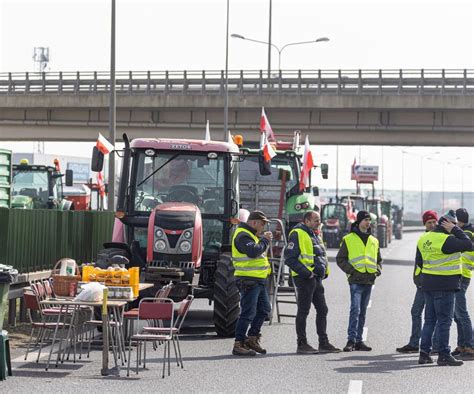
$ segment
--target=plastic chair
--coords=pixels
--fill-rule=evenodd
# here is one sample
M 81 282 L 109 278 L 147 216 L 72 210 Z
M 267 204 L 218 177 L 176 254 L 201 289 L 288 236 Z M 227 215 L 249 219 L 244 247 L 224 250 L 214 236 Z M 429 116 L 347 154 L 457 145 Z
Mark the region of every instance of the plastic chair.
M 194 295 L 188 295 L 179 305 L 176 315 L 175 323 L 171 330 L 172 335 L 172 339 L 178 366 L 181 365 L 181 368 L 184 368 L 183 364 L 181 351 L 180 347 L 179 336 L 181 328 L 189 310 L 194 299 Z M 162 327 L 144 327 L 143 330 L 145 332 L 156 333 L 161 333 L 166 332 L 170 329 Z
M 127 372 L 127 376 L 129 376 L 132 342 L 136 342 L 137 346 L 136 373 L 138 374 L 139 359 L 141 354 L 141 344 L 143 343 L 144 354 L 143 363 L 143 367 L 146 368 L 146 342 L 161 342 L 164 344 L 163 363 L 162 378 L 165 378 L 165 373 L 166 359 L 168 362 L 168 377 L 170 374 L 170 343 L 173 339 L 174 315 L 174 302 L 168 298 L 145 298 L 140 301 L 137 322 L 140 320 L 153 321 L 162 321 L 168 323 L 169 327 L 165 328 L 159 333 L 151 333 L 144 330 L 130 337 Z

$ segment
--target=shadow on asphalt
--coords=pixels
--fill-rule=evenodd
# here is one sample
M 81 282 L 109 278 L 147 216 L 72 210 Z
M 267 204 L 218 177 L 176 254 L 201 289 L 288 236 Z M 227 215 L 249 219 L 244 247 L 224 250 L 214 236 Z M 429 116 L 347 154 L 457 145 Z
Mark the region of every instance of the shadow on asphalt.
M 426 368 L 432 366 L 437 366 L 436 364 L 428 365 L 421 365 L 417 364 L 417 360 L 412 358 L 408 359 L 405 357 L 398 354 L 388 354 L 371 356 L 362 354 L 360 355 L 354 355 L 336 359 L 328 360 L 328 361 L 333 362 L 356 361 L 366 362 L 358 365 L 353 365 L 349 367 L 344 367 L 334 368 L 335 372 L 346 373 L 390 373 L 395 371 L 406 370 L 421 368 Z

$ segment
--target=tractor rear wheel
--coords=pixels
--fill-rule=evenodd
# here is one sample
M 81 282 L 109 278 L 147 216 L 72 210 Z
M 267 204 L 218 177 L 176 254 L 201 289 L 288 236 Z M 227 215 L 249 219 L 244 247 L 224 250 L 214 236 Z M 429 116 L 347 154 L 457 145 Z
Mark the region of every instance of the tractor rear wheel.
M 379 242 L 379 247 L 382 248 L 386 248 L 387 246 L 387 229 L 385 225 L 381 225 L 377 226 L 377 238 Z
M 223 254 L 217 263 L 217 267 L 215 272 L 214 285 L 214 313 L 213 318 L 216 332 L 218 336 L 225 337 L 233 337 L 235 334 L 235 327 L 239 316 L 240 310 L 239 304 L 240 298 L 234 275 L 234 270 L 230 255 Z

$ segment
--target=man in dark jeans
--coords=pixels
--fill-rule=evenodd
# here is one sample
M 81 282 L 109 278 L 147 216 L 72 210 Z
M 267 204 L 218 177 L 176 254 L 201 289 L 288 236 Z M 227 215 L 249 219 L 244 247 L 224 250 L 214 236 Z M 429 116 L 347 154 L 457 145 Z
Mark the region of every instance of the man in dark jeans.
M 326 251 L 319 235 L 320 217 L 319 213 L 313 211 L 305 214 L 302 223 L 297 224 L 290 232 L 288 245 L 285 251 L 285 263 L 291 269 L 294 282 L 297 289 L 297 311 L 296 322 L 297 344 L 297 353 L 304 354 L 314 354 L 319 353 L 307 342 L 306 331 L 306 322 L 312 302 L 316 310 L 316 329 L 319 339 L 319 352 L 339 352 L 339 349 L 330 344 L 327 333 L 327 317 L 328 309 L 325 298 L 322 280 L 326 278 L 329 272 Z
M 421 269 L 415 264 L 413 279 L 416 286 L 416 291 L 411 310 L 412 322 L 412 330 L 409 342 L 408 344 L 398 348 L 396 348 L 396 351 L 402 353 L 419 353 L 419 344 L 421 335 L 422 321 L 422 315 L 425 305 L 424 295 L 421 289 Z M 434 230 L 437 224 L 438 216 L 436 212 L 431 210 L 423 212 L 422 219 L 423 223 L 425 226 L 425 232 Z
M 370 299 L 371 291 L 376 279 L 381 274 L 382 264 L 378 240 L 372 235 L 370 230 L 371 220 L 369 212 L 365 211 L 359 211 L 355 222 L 351 226 L 351 232 L 343 238 L 340 248 L 336 257 L 337 264 L 347 275 L 350 288 L 351 301 L 348 331 L 348 340 L 346 345 L 343 350 L 348 352 L 356 350 L 361 351 L 370 351 L 373 349 L 363 341 L 363 332 L 368 304 Z
M 240 292 L 240 315 L 236 327 L 235 341 L 232 353 L 237 356 L 254 356 L 258 353 L 266 355 L 266 350 L 260 344 L 260 330 L 271 309 L 266 288 L 266 282 L 271 270 L 266 254 L 272 238 L 272 233 L 264 230 L 268 220 L 262 211 L 255 211 L 250 214 L 246 223 L 241 223 L 235 231 L 232 241 L 232 258 L 235 271 L 236 282 Z
M 433 360 L 430 355 L 432 348 L 432 337 L 436 322 L 438 326 L 438 348 L 439 356 L 436 364 L 442 366 L 459 366 L 464 363 L 450 355 L 449 335 L 454 313 L 455 295 L 460 289 L 461 278 L 462 274 L 461 253 L 472 249 L 472 243 L 469 237 L 456 225 L 457 221 L 455 212 L 451 210 L 439 219 L 437 227 L 433 231 L 425 233 L 418 242 L 417 247 L 416 262 L 421 271 L 421 283 L 425 298 L 425 308 L 424 323 L 421 336 L 419 364 L 432 364 Z

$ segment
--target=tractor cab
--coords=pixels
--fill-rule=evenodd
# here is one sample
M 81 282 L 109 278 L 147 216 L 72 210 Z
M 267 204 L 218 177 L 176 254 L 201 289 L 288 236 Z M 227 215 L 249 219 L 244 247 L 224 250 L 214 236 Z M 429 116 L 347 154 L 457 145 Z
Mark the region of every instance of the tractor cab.
M 343 236 L 349 232 L 350 228 L 349 216 L 347 206 L 341 203 L 329 203 L 322 206 L 321 217 L 323 240 L 328 248 L 335 248 L 339 247 Z
M 35 165 L 30 165 L 27 159 L 22 159 L 20 163 L 13 165 L 12 190 L 12 208 L 23 209 L 44 209 L 73 210 L 74 206 L 72 202 L 66 200 L 64 196 L 62 174 L 59 167 L 59 161 L 55 159 L 55 166 Z M 73 174 L 72 170 L 66 170 L 66 186 L 72 186 L 73 182 Z

